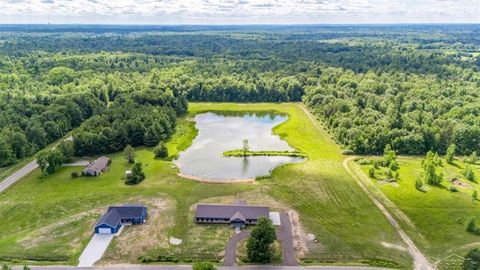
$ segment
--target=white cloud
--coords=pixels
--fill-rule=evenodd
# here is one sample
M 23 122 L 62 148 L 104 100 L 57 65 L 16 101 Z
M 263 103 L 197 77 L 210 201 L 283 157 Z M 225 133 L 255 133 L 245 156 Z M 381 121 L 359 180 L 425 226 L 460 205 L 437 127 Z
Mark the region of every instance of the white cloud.
M 245 24 L 254 23 L 404 23 L 427 22 L 480 22 L 480 0 L 474 0 L 300 0 L 0 0 L 0 23 L 44 23 L 49 20 L 54 23 L 117 23 L 134 24 L 138 23 L 169 24 L 231 24 L 241 23 Z

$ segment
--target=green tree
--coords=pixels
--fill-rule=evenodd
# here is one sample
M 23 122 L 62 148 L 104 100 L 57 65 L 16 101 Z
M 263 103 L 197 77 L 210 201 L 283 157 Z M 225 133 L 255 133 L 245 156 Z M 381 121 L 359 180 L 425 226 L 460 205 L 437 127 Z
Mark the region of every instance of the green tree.
M 135 163 L 135 152 L 134 148 L 130 145 L 127 145 L 124 149 L 124 156 L 128 164 L 129 163 Z
M 57 146 L 60 151 L 63 155 L 66 161 L 70 160 L 73 157 L 74 153 L 74 146 L 73 141 L 67 140 L 65 141 L 63 141 Z
M 2 270 L 12 270 L 12 267 L 9 266 L 5 264 L 2 265 Z
M 168 150 L 165 144 L 161 141 L 153 150 L 156 159 L 157 158 L 164 158 L 168 157 Z
M 243 156 L 246 157 L 249 150 L 249 143 L 248 139 L 244 139 L 246 140 L 243 140 L 243 145 L 242 149 L 243 153 Z
M 447 150 L 445 158 L 448 164 L 449 163 L 453 163 L 456 151 L 456 146 L 455 144 L 451 144 L 447 149 Z
M 478 229 L 476 224 L 476 220 L 475 219 L 471 219 L 467 225 L 466 230 L 466 231 L 471 233 L 476 234 L 478 233 Z
M 132 173 L 127 176 L 125 183 L 128 185 L 134 185 L 139 183 L 145 179 L 145 175 L 143 171 L 142 164 L 143 163 L 135 163 L 132 168 Z
M 434 155 L 433 152 L 429 151 L 426 156 L 422 163 L 424 170 L 424 182 L 425 182 L 431 185 L 439 185 L 442 180 L 442 175 L 437 173 L 434 159 Z
M 23 266 L 23 270 L 30 270 L 30 267 L 25 265 Z
M 462 266 L 464 270 L 479 270 L 480 268 L 480 250 L 479 248 L 475 248 L 475 249 L 470 250 L 464 258 L 465 258 Z
M 476 182 L 476 177 L 474 171 L 469 167 L 467 167 L 464 172 L 464 175 L 466 179 L 472 182 Z
M 62 152 L 58 149 L 54 148 L 54 149 L 42 151 L 37 156 L 37 162 L 41 170 L 44 174 L 50 174 L 56 171 L 56 169 L 60 166 L 65 162 L 65 158 Z
M 254 263 L 269 263 L 271 259 L 273 254 L 272 245 L 276 238 L 275 229 L 270 219 L 264 217 L 260 217 L 257 224 L 252 231 L 247 243 L 247 255 L 249 260 Z
M 472 152 L 470 156 L 466 159 L 466 162 L 472 164 L 476 164 L 476 163 L 478 160 L 477 152 L 475 151 L 473 152 Z
M 471 196 L 472 197 L 472 201 L 474 201 L 474 202 L 478 199 L 478 195 L 476 190 L 474 190 Z
M 215 270 L 217 269 L 212 263 L 208 262 L 197 262 L 193 264 L 193 270 Z
M 370 177 L 373 178 L 375 177 L 375 168 L 374 167 L 370 167 L 368 172 Z
M 9 165 L 13 163 L 15 159 L 15 156 L 13 151 L 10 146 L 10 145 L 5 142 L 0 138 L 0 167 L 3 167 Z
M 387 144 L 384 149 L 383 159 L 384 161 L 384 165 L 387 167 L 389 167 L 392 162 L 396 161 L 396 154 L 394 150 L 392 149 L 390 144 Z

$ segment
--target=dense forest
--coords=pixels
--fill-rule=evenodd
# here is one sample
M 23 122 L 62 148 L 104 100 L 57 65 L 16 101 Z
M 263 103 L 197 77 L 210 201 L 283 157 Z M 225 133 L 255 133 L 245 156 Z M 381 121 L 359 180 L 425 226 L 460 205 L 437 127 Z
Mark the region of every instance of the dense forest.
M 77 155 L 91 155 L 121 150 L 126 145 L 154 145 L 169 138 L 175 127 L 175 117 L 185 112 L 188 101 L 281 102 L 302 101 L 321 119 L 334 137 L 343 147 L 356 153 L 381 153 L 388 143 L 399 153 L 421 154 L 431 150 L 444 153 L 449 144 L 456 144 L 459 154 L 469 154 L 474 151 L 480 152 L 480 29 L 474 25 L 405 26 L 226 26 L 222 27 L 184 26 L 161 27 L 147 26 L 100 26 L 96 27 L 44 26 L 0 26 L 0 166 L 6 166 L 31 155 L 75 129 L 73 136 Z

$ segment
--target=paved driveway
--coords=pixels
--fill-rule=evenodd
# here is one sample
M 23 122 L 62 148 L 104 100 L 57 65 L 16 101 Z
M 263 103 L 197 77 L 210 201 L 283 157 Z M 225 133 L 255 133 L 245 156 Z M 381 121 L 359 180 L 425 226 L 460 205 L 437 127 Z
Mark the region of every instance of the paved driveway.
M 278 239 L 281 241 L 283 260 L 283 265 L 288 266 L 296 266 L 299 264 L 296 260 L 296 255 L 293 246 L 293 241 L 291 223 L 289 217 L 287 213 L 282 212 L 280 215 L 281 226 L 279 228 L 276 233 Z
M 33 171 L 37 168 L 38 168 L 38 165 L 36 160 L 34 160 L 29 163 L 11 175 L 1 182 L 0 183 L 0 193 L 2 192 L 18 181 L 25 176 Z
M 87 246 L 84 250 L 79 259 L 78 267 L 90 267 L 103 256 L 103 254 L 107 248 L 111 241 L 115 235 L 113 234 L 94 234 Z
M 228 242 L 227 247 L 225 251 L 224 266 L 234 266 L 236 262 L 236 247 L 239 241 L 240 241 L 246 238 L 250 235 L 250 231 L 243 231 L 239 233 L 230 238 Z

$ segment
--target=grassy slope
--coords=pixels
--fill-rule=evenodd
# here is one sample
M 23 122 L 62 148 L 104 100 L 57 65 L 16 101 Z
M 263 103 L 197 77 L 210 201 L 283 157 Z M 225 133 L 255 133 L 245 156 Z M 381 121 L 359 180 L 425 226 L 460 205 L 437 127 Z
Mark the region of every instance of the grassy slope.
M 274 110 L 290 114 L 290 119 L 285 123 L 276 127 L 274 131 L 289 142 L 292 146 L 309 156 L 308 160 L 300 164 L 284 166 L 275 170 L 272 179 L 255 185 L 247 184 L 206 184 L 179 178 L 169 161 L 154 160 L 150 149 L 137 149 L 137 159 L 145 164 L 146 180 L 137 186 L 125 186 L 121 179 L 127 166 L 120 153 L 111 155 L 113 162 L 110 170 L 100 177 L 71 180 L 70 172 L 81 168 L 62 168 L 55 174 L 42 178 L 38 171 L 33 173 L 0 196 L 0 258 L 37 259 L 46 260 L 50 259 L 65 260 L 69 263 L 75 263 L 83 247 L 88 241 L 93 225 L 107 205 L 166 196 L 175 202 L 175 225 L 168 229 L 168 234 L 185 240 L 180 247 L 171 247 L 168 251 L 179 257 L 193 256 L 199 258 L 209 257 L 221 250 L 226 241 L 223 229 L 205 228 L 205 233 L 191 235 L 197 228 L 190 219 L 191 204 L 206 198 L 234 194 L 254 189 L 266 192 L 298 211 L 307 231 L 316 235 L 321 244 L 310 247 L 309 260 L 349 262 L 379 258 L 398 262 L 404 266 L 411 265 L 408 254 L 382 247 L 381 241 L 397 244 L 401 244 L 399 238 L 383 216 L 342 168 L 343 155 L 323 129 L 316 127 L 297 104 L 222 104 L 194 103 L 190 105 L 189 116 L 205 111 L 269 111 Z M 188 147 L 196 133 L 191 121 L 185 119 L 180 122 L 176 135 L 168 145 L 171 156 L 175 156 L 177 152 Z M 97 211 L 74 219 L 70 218 L 93 209 Z M 222 241 L 215 241 L 215 235 L 223 235 Z M 37 245 L 22 246 L 21 243 L 33 243 Z M 64 226 L 53 226 L 63 220 Z M 204 239 L 191 239 L 198 236 L 205 235 Z M 55 229 L 46 230 L 47 225 Z M 166 251 L 159 248 L 158 252 Z
M 350 261 L 363 260 L 376 257 L 388 260 L 398 261 L 404 265 L 411 262 L 408 254 L 394 250 L 385 249 L 380 242 L 382 241 L 401 245 L 400 239 L 377 208 L 370 201 L 342 167 L 343 156 L 340 149 L 322 128 L 314 126 L 312 122 L 298 105 L 290 104 L 231 104 L 204 103 L 200 104 L 191 104 L 190 113 L 193 114 L 204 111 L 236 111 L 240 110 L 267 111 L 274 109 L 280 112 L 287 113 L 290 117 L 288 121 L 274 128 L 274 132 L 286 140 L 290 145 L 309 156 L 308 160 L 302 163 L 284 166 L 273 171 L 273 180 L 262 182 L 263 187 L 268 188 L 270 194 L 289 205 L 299 212 L 308 232 L 315 234 L 322 244 L 311 248 L 308 259 L 316 261 Z
M 472 202 L 471 195 L 474 189 L 480 194 L 480 184 L 472 183 L 461 176 L 466 164 L 457 160 L 453 166 L 444 162 L 439 171 L 444 173 L 444 180 L 441 187 L 430 187 L 426 194 L 415 189 L 415 179 L 422 179 L 421 158 L 411 157 L 399 158 L 400 170 L 400 178 L 397 185 L 385 184 L 376 180 L 385 178 L 382 170 L 376 170 L 376 179 L 372 179 L 376 184 L 411 220 L 422 237 L 416 237 L 416 241 L 425 252 L 436 261 L 454 253 L 462 256 L 470 249 L 480 246 L 480 236 L 475 236 L 465 231 L 466 222 L 473 217 L 480 219 L 480 202 Z M 456 178 L 463 182 L 468 183 L 470 187 L 457 187 L 459 191 L 455 193 L 448 190 L 451 185 L 449 179 Z M 475 170 L 476 175 L 480 177 L 480 165 L 468 165 Z M 367 176 L 370 166 L 360 166 Z M 414 237 L 417 234 L 411 233 Z

